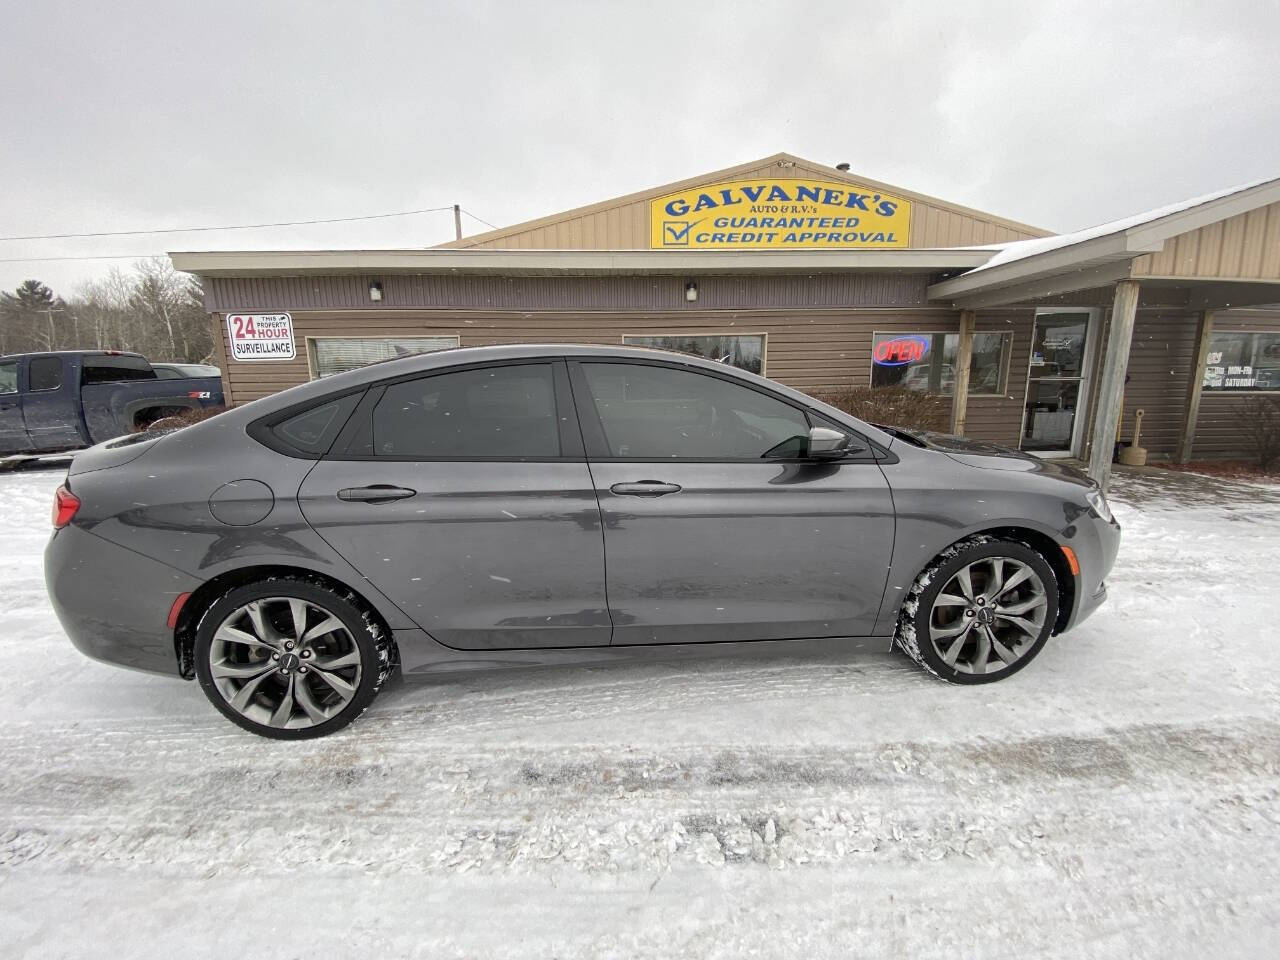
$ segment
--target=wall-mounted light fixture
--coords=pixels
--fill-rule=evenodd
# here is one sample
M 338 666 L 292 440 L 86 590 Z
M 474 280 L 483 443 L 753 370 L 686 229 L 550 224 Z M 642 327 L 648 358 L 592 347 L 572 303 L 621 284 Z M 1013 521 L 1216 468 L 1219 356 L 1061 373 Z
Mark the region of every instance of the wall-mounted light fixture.
M 695 302 L 698 298 L 698 287 L 697 282 L 692 280 L 685 283 L 685 299 L 689 302 Z
M 368 291 L 370 300 L 374 302 L 379 302 L 383 300 L 383 287 L 381 281 L 372 281 L 369 285 Z

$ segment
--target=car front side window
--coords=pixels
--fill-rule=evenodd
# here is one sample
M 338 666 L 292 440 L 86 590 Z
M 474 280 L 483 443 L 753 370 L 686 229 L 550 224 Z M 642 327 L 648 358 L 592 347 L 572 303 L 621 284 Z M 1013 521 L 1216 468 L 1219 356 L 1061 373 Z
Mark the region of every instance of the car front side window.
M 734 460 L 789 459 L 806 455 L 809 425 L 803 411 L 762 392 L 708 374 L 651 364 L 585 362 L 581 366 L 598 418 L 609 458 L 656 460 Z

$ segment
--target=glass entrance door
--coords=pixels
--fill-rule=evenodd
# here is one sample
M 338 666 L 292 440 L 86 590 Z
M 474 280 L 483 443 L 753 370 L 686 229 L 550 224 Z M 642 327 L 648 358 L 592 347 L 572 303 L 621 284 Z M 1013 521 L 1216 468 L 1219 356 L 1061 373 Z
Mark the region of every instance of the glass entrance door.
M 1037 313 L 1034 327 L 1021 444 L 1023 450 L 1052 455 L 1071 455 L 1077 447 L 1077 433 L 1083 421 L 1089 373 L 1089 337 L 1093 320 L 1093 311 L 1049 309 Z

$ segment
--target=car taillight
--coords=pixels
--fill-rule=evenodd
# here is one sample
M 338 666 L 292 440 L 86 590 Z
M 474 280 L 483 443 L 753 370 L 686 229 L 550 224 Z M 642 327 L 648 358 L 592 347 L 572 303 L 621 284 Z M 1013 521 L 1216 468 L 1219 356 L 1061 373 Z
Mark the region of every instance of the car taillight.
M 81 505 L 80 499 L 70 492 L 71 491 L 64 485 L 58 488 L 55 494 L 55 499 L 52 517 L 52 521 L 55 529 L 61 529 L 70 523 Z

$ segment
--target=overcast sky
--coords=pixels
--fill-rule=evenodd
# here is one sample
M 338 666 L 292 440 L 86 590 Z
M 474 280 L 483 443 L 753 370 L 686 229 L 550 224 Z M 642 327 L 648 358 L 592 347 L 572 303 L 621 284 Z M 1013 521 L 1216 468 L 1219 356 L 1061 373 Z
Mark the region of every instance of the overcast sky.
M 343 217 L 453 204 L 501 226 L 783 151 L 824 163 L 850 162 L 853 172 L 1055 230 L 1073 229 L 1253 179 L 1280 175 L 1280 2 L 1045 4 L 695 2 L 311 3 L 306 2 L 6 3 L 0 15 L 0 102 L 4 119 L 0 166 L 0 236 Z M 170 250 L 431 245 L 453 238 L 450 212 L 363 224 L 93 240 L 0 242 L 0 259 L 151 253 Z M 0 289 L 34 276 L 70 296 L 77 284 L 127 260 L 0 262 Z

